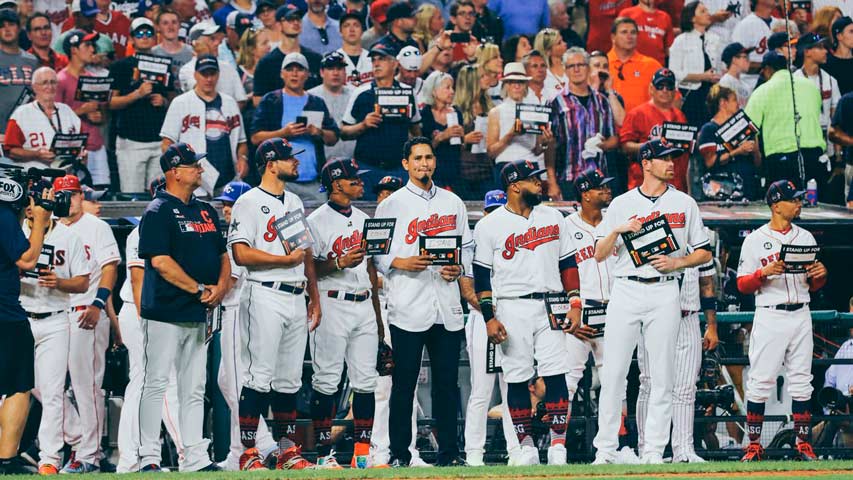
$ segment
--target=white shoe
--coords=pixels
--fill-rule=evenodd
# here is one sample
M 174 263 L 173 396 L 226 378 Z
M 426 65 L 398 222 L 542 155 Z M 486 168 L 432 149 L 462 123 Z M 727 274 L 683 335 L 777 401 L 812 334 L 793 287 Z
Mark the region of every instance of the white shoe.
M 510 467 L 521 466 L 525 465 L 523 455 L 521 449 L 517 449 L 514 451 L 509 453 L 509 458 L 507 464 Z
M 547 465 L 566 465 L 567 461 L 567 452 L 565 446 L 561 444 L 549 446 L 547 453 Z
M 422 468 L 425 467 L 433 467 L 433 465 L 426 462 L 421 458 L 419 457 L 412 457 L 410 461 L 410 467 Z
M 611 454 L 605 454 L 600 452 L 596 454 L 596 458 L 592 463 L 592 465 L 604 465 L 615 464 L 617 463 L 615 457 Z
M 615 463 L 627 465 L 633 465 L 640 464 L 640 458 L 637 456 L 632 448 L 628 446 L 625 446 L 616 453 Z
M 522 446 L 521 450 L 522 454 L 523 461 L 523 465 L 540 465 L 539 451 L 536 447 L 526 446 Z
M 217 465 L 221 470 L 226 471 L 239 471 L 239 462 L 233 462 L 230 452 L 227 458 L 221 462 L 217 463 Z
M 707 463 L 707 460 L 706 460 L 699 456 L 694 452 L 693 452 L 686 454 L 686 461 L 689 463 Z
M 477 467 L 485 465 L 483 459 L 483 452 L 478 450 L 479 451 L 474 451 L 466 452 L 466 464 L 469 466 Z
M 664 463 L 661 454 L 657 453 L 648 453 L 643 456 L 641 460 L 641 464 L 649 464 L 656 465 Z

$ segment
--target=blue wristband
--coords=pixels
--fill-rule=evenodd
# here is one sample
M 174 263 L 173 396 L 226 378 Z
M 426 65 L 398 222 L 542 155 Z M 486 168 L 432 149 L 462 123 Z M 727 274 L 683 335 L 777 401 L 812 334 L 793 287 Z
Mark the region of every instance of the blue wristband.
M 97 292 L 96 297 L 92 304 L 94 306 L 100 309 L 104 309 L 111 293 L 111 289 L 104 287 L 100 287 Z
M 704 311 L 708 310 L 712 310 L 716 311 L 716 297 L 700 297 L 700 303 L 701 309 Z

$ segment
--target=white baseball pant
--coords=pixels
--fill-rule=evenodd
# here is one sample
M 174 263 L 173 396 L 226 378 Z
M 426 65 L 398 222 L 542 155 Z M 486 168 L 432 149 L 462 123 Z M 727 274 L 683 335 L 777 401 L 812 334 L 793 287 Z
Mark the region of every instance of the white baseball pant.
M 67 363 L 69 347 L 69 331 L 68 316 L 66 312 L 60 312 L 46 318 L 37 320 L 29 319 L 35 345 L 34 386 L 33 394 L 42 402 L 42 419 L 39 426 L 38 436 L 40 451 L 39 466 L 49 464 L 62 468 L 62 451 L 66 437 L 64 429 L 65 425 L 65 409 L 64 392 L 67 369 L 63 368 Z
M 472 309 L 469 314 L 465 328 L 466 338 L 466 346 L 469 358 L 471 390 L 465 414 L 465 450 L 468 455 L 474 452 L 483 455 L 487 429 L 487 416 L 496 380 L 498 381 L 501 394 L 502 427 L 507 446 L 507 452 L 511 453 L 519 448 L 518 440 L 507 405 L 507 386 L 502 374 L 486 373 L 488 337 L 486 331 L 486 325 L 481 313 Z M 496 365 L 500 365 L 500 349 L 495 349 Z
M 585 341 L 578 338 L 573 335 L 565 335 L 570 369 L 566 375 L 566 381 L 570 399 L 573 399 L 578 387 L 578 385 L 583 376 L 590 353 L 592 353 L 595 367 L 600 374 L 603 363 L 603 337 L 594 338 L 589 341 Z
M 527 382 L 536 375 L 543 377 L 565 374 L 570 368 L 565 346 L 565 332 L 551 329 L 544 301 L 535 299 L 500 298 L 496 303 L 496 318 L 503 324 L 507 334 L 507 339 L 499 345 L 502 355 L 501 365 L 505 383 L 516 383 Z M 537 365 L 534 370 L 534 359 Z
M 119 460 L 117 466 L 117 473 L 125 473 L 136 472 L 141 466 L 138 461 L 139 443 L 139 434 L 138 415 L 143 373 L 143 343 L 141 323 L 134 304 L 124 303 L 118 316 L 120 330 L 123 342 L 128 351 L 129 373 L 129 381 L 126 387 L 122 406 L 117 438 L 119 450 Z M 170 373 L 162 408 L 162 420 L 177 449 L 180 459 L 183 455 L 183 448 L 177 421 L 180 417 L 176 373 L 173 369 Z
M 122 192 L 147 192 L 149 182 L 162 173 L 159 161 L 161 153 L 160 142 L 139 142 L 119 137 L 116 137 L 116 149 L 118 153 L 116 160 Z
M 755 312 L 749 348 L 749 356 L 750 366 L 748 374 L 746 396 L 748 401 L 759 403 L 766 402 L 775 388 L 780 366 L 784 364 L 786 369 L 786 387 L 793 400 L 809 401 L 813 390 L 811 368 L 813 352 L 813 339 L 810 309 L 806 306 L 797 311 L 791 312 L 758 307 Z
M 109 344 L 110 321 L 102 310 L 99 319 L 94 329 L 88 330 L 80 328 L 79 319 L 86 311 L 83 306 L 83 310 L 72 309 L 69 315 L 70 339 L 68 362 L 68 370 L 80 420 L 81 436 L 79 444 L 73 446 L 76 453 L 76 460 L 97 465 L 100 460 L 100 441 L 104 426 L 105 410 L 105 394 L 101 387 L 103 383 L 105 360 L 105 354 Z
M 180 412 L 178 419 L 184 450 L 183 458 L 179 462 L 179 470 L 192 472 L 208 466 L 211 462 L 207 452 L 209 441 L 202 437 L 207 351 L 204 341 L 206 329 L 204 323 L 171 323 L 142 319 L 143 357 L 143 375 L 138 419 L 139 431 L 139 461 L 141 465 L 160 464 L 160 430 L 163 402 L 171 371 L 176 371 L 177 389 Z
M 627 384 L 627 376 L 633 352 L 639 341 L 643 342 L 649 357 L 651 390 L 650 395 L 650 406 L 645 423 L 645 454 L 654 453 L 662 454 L 668 441 L 672 417 L 672 397 L 675 344 L 680 320 L 679 288 L 676 280 L 656 283 L 642 283 L 618 277 L 614 282 L 610 301 L 607 307 L 604 341 L 604 364 L 600 370 L 601 384 L 599 407 L 599 429 L 594 441 L 598 458 L 613 458 L 618 448 L 618 434 L 621 422 L 622 400 Z
M 220 391 L 230 410 L 231 431 L 230 448 L 226 462 L 234 468 L 238 468 L 240 456 L 244 451 L 240 435 L 239 418 L 239 400 L 242 383 L 245 372 L 242 363 L 240 351 L 240 329 L 238 315 L 239 306 L 225 307 L 222 316 L 222 329 L 220 335 L 220 342 L 221 358 L 217 380 Z M 278 444 L 273 439 L 262 415 L 259 420 L 256 442 L 257 447 L 262 454 L 267 454 L 277 448 Z
M 679 459 L 695 453 L 693 441 L 696 387 L 702 359 L 702 337 L 698 312 L 691 312 L 679 323 L 673 364 L 677 367 L 675 372 L 672 401 L 672 441 L 673 459 Z M 637 351 L 637 355 L 640 372 L 640 386 L 637 404 L 638 450 L 642 456 L 644 445 L 645 422 L 647 416 L 650 391 L 650 374 L 649 355 L 641 342 Z
M 92 151 L 88 151 L 86 165 L 92 178 L 93 185 L 110 185 L 110 173 L 106 148 L 107 147 L 103 146 L 100 149 Z
M 239 316 L 241 329 L 240 335 L 242 364 L 247 368 L 242 384 L 258 392 L 266 393 L 272 390 L 282 393 L 296 393 L 300 388 L 308 331 L 305 297 L 265 287 L 255 282 L 248 281 L 243 289 Z

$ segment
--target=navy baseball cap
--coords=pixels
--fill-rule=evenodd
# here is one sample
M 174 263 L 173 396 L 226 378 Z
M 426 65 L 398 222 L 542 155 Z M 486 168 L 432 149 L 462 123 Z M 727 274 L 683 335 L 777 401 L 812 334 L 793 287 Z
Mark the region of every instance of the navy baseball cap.
M 670 69 L 666 68 L 661 68 L 654 73 L 652 80 L 652 85 L 656 88 L 663 84 L 667 84 L 674 87 L 676 83 L 676 78 L 674 74 Z
M 835 39 L 833 43 L 837 47 L 837 37 L 843 32 L 845 28 L 853 23 L 853 19 L 848 16 L 843 16 L 838 19 L 833 23 L 831 27 L 832 33 L 832 38 Z
M 320 67 L 325 69 L 327 68 L 346 67 L 347 65 L 345 60 L 343 56 L 339 51 L 333 51 L 326 54 L 323 58 Z
M 579 174 L 574 181 L 574 186 L 579 193 L 583 193 L 590 190 L 601 188 L 613 180 L 613 177 L 605 177 L 603 173 L 598 169 L 589 169 Z
M 502 190 L 497 189 L 489 191 L 485 194 L 484 203 L 484 210 L 488 212 L 492 210 L 501 206 L 506 205 L 507 201 L 506 193 Z
M 764 54 L 761 64 L 761 68 L 767 67 L 771 67 L 775 70 L 782 70 L 786 68 L 787 62 L 784 56 L 774 50 L 770 50 Z
M 354 159 L 341 158 L 328 161 L 321 169 L 321 182 L 326 188 L 330 187 L 333 181 L 340 179 L 357 179 L 362 174 L 366 172 L 365 170 L 360 170 L 357 163 Z
M 202 72 L 210 70 L 219 71 L 219 65 L 218 61 L 216 57 L 212 55 L 201 55 L 197 60 L 195 66 L 195 72 Z
M 194 165 L 200 160 L 206 157 L 206 153 L 199 154 L 195 152 L 191 146 L 185 143 L 176 143 L 169 146 L 165 152 L 160 156 L 160 166 L 164 173 L 174 168 L 184 165 Z
M 341 16 L 338 21 L 339 25 L 343 25 L 344 21 L 349 19 L 353 19 L 358 21 L 362 28 L 365 29 L 364 20 L 362 16 L 356 11 L 348 11 Z
M 827 44 L 828 38 L 811 32 L 803 35 L 798 38 L 796 44 L 798 49 L 804 50 L 817 47 L 822 46 Z
M 100 35 L 96 32 L 91 32 L 91 33 L 78 29 L 76 29 L 69 32 L 63 40 L 63 49 L 66 54 L 70 55 L 70 49 L 73 47 L 79 47 L 82 43 L 90 42 L 94 45 Z
M 295 19 L 300 19 L 303 17 L 304 11 L 294 5 L 290 4 L 286 4 L 279 7 L 276 11 L 275 15 L 276 21 Z
M 11 8 L 2 8 L 0 11 L 0 22 L 8 22 L 18 24 L 20 20 L 19 16 L 17 12 Z
M 511 184 L 516 182 L 540 175 L 547 170 L 539 168 L 537 164 L 529 160 L 517 160 L 507 163 L 501 170 L 501 179 L 505 188 Z
M 225 185 L 221 195 L 214 198 L 214 200 L 225 202 L 235 203 L 240 196 L 252 188 L 249 184 L 241 181 L 232 181 Z
M 406 18 L 410 18 L 414 16 L 414 11 L 411 5 L 407 2 L 399 2 L 391 5 L 388 9 L 386 16 L 386 22 L 392 22 L 397 19 Z
M 250 14 L 238 12 L 233 17 L 233 23 L 227 25 L 227 27 L 234 29 L 238 36 L 241 37 L 245 31 L 253 26 L 253 21 L 254 17 Z M 232 19 L 230 15 L 228 19 Z
M 149 184 L 148 190 L 152 197 L 156 196 L 157 192 L 161 191 L 161 190 L 165 189 L 166 183 L 166 179 L 164 175 L 160 175 L 153 179 Z
M 80 0 L 80 12 L 83 16 L 88 17 L 94 17 L 100 10 L 97 5 L 95 0 Z
M 730 65 L 734 57 L 743 53 L 748 53 L 755 49 L 751 48 L 747 48 L 737 41 L 726 46 L 723 50 L 721 54 L 721 59 L 725 65 Z
M 265 141 L 260 144 L 255 153 L 255 162 L 259 168 L 264 167 L 266 163 L 271 161 L 292 159 L 296 155 L 304 152 L 304 149 L 295 151 L 290 143 L 286 140 L 282 138 L 273 138 Z
M 767 41 L 767 46 L 769 50 L 774 50 L 783 46 L 789 41 L 789 36 L 787 32 L 776 32 L 771 34 Z
M 137 14 L 142 15 L 154 6 L 163 4 L 163 0 L 139 0 L 137 8 Z
M 385 176 L 373 187 L 373 191 L 376 193 L 383 190 L 387 190 L 394 191 L 398 190 L 403 187 L 403 182 L 400 177 L 392 176 Z
M 392 47 L 380 42 L 378 42 L 370 48 L 368 56 L 372 58 L 376 55 L 380 55 L 395 58 L 398 52 Z
M 805 195 L 805 191 L 797 190 L 793 182 L 786 180 L 778 180 L 770 185 L 766 194 L 766 201 L 768 205 L 772 205 L 780 201 L 787 201 L 800 199 Z
M 671 156 L 676 157 L 685 153 L 685 151 L 670 144 L 657 139 L 655 139 L 642 144 L 639 151 L 639 161 L 645 160 L 662 159 Z

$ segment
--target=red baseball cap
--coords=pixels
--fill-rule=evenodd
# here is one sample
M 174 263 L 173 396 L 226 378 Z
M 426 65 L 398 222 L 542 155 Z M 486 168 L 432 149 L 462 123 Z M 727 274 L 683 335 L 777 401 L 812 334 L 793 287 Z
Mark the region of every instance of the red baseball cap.
M 53 183 L 53 187 L 55 192 L 66 191 L 82 191 L 81 185 L 79 180 L 77 176 L 73 175 L 67 175 L 65 176 L 56 178 Z

